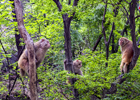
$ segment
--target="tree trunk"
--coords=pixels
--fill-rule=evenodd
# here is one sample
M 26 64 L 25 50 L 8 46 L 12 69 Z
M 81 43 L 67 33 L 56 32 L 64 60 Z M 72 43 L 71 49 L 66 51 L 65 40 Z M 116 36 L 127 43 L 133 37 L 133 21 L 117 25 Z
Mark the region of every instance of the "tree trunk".
M 20 41 L 21 35 L 16 33 L 18 32 L 16 25 L 15 28 L 15 33 L 16 45 L 18 52 L 18 56 L 22 50 L 23 46 L 18 45 L 22 42 Z M 8 0 L 13 2 L 12 5 L 12 13 L 13 21 L 16 22 L 17 22 L 15 10 L 14 8 L 15 8 L 14 2 L 13 1 L 15 0 Z
M 67 17 L 69 16 L 66 14 L 61 17 L 63 17 L 64 29 L 65 45 L 64 43 L 65 50 L 65 54 L 67 62 L 66 64 L 67 66 L 67 68 L 66 68 L 69 72 L 74 73 L 73 66 L 72 56 L 71 47 L 71 40 L 70 29 L 70 25 L 71 19 Z M 77 90 L 77 89 L 74 88 L 74 85 L 73 87 L 73 94 L 76 100 L 80 99 L 79 98 L 79 94 Z M 70 78 L 70 83 L 73 84 L 77 81 L 75 80 L 77 79 L 73 78 L 71 80 Z
M 140 54 L 140 51 L 138 47 L 137 46 L 136 42 L 135 29 L 135 10 L 136 4 L 136 0 L 132 0 L 132 3 L 130 3 L 130 8 L 129 6 L 130 14 L 129 18 L 130 20 L 130 25 L 131 33 L 133 44 L 134 55 L 133 56 L 131 64 L 130 62 L 129 70 L 132 70 L 133 69 Z
M 27 47 L 28 54 L 29 66 L 29 79 L 30 79 L 29 83 L 30 95 L 30 99 L 33 100 L 37 100 L 37 94 L 36 79 L 36 70 L 35 55 L 34 45 L 33 41 L 28 33 L 25 28 L 23 20 L 23 15 L 22 11 L 21 2 L 18 0 L 14 0 L 15 8 L 16 12 L 16 16 L 18 24 L 18 28 L 19 32 L 22 36 L 24 40 Z
M 65 50 L 65 54 L 67 62 L 66 61 L 67 68 L 66 68 L 68 71 L 73 73 L 74 72 L 73 69 L 72 52 L 71 51 L 71 41 L 70 28 L 70 24 L 72 19 L 75 14 L 75 12 L 72 13 L 74 14 L 70 17 L 69 18 L 67 13 L 62 15 L 64 26 L 64 32 L 65 42 L 64 46 Z M 79 95 L 77 90 L 76 88 L 75 90 L 73 85 L 73 94 L 75 98 L 74 99 L 78 100 L 79 99 Z M 62 8 L 61 2 L 60 4 L 59 0 L 53 0 L 56 4 L 59 10 L 60 12 Z M 74 0 L 73 5 L 73 6 L 77 6 L 77 4 L 79 0 Z M 75 81 L 77 80 L 75 79 L 70 79 L 71 84 L 74 85 Z M 69 3 L 71 3 L 70 0 Z

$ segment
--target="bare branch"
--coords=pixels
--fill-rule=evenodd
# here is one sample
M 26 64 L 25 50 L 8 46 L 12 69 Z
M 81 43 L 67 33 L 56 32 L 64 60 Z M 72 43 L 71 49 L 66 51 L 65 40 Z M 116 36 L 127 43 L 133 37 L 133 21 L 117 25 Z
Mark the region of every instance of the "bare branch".
M 68 5 L 70 5 L 71 4 L 71 0 L 69 0 Z
M 73 7 L 76 6 L 77 6 L 79 0 L 74 0 Z M 75 12 L 73 12 L 72 16 L 68 19 L 71 20 L 72 20 L 72 19 L 75 14 Z
M 9 66 L 10 65 L 9 60 L 9 59 L 6 54 L 8 54 L 5 49 L 2 43 L 1 39 L 0 38 L 0 43 L 4 52 L 5 52 L 6 58 L 8 65 Z
M 125 0 L 124 1 L 129 4 L 133 1 L 130 2 L 130 3 Z
M 103 0 L 104 3 L 112 5 L 114 8 L 114 4 L 112 3 L 107 3 Z M 111 2 L 112 2 L 112 1 L 111 0 Z
M 129 16 L 128 12 L 124 6 L 122 5 L 123 8 L 126 12 L 127 18 L 129 18 Z
M 99 43 L 102 37 L 102 33 L 97 40 L 92 50 L 93 51 L 95 51 L 97 46 L 98 46 Z
M 73 6 L 77 6 L 79 0 L 74 0 Z
M 140 15 L 139 15 L 135 17 L 135 19 L 139 17 L 140 17 Z
M 104 24 L 105 22 L 105 16 L 107 8 L 107 2 L 106 0 L 105 10 L 104 11 L 102 23 L 102 32 L 104 36 L 104 41 L 106 45 L 107 40 L 106 42 L 106 36 Z
M 60 4 L 59 0 L 53 0 L 56 4 L 59 9 L 60 12 L 62 8 L 61 2 Z
M 114 28 L 115 26 L 113 21 L 112 27 L 112 31 L 111 29 L 110 35 L 108 41 L 108 43 L 110 43 L 111 37 L 113 33 Z

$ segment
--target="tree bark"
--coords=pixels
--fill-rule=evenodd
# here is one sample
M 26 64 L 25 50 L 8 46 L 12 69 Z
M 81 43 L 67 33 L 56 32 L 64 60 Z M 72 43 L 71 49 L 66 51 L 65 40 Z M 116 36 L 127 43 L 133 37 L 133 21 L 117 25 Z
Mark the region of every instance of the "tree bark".
M 22 11 L 21 2 L 18 0 L 14 0 L 15 8 L 16 12 L 16 16 L 18 24 L 18 30 L 21 35 L 23 38 L 27 47 L 28 54 L 29 64 L 29 76 L 30 82 L 29 80 L 30 95 L 31 100 L 37 100 L 37 94 L 36 79 L 36 70 L 35 55 L 34 45 L 33 41 L 28 33 L 25 28 L 23 20 L 23 15 Z
M 18 50 L 18 56 L 22 50 L 23 46 L 18 45 L 22 42 L 20 41 L 21 35 L 16 33 L 18 32 L 17 27 L 15 27 L 15 36 L 16 42 L 16 46 Z M 15 9 L 14 10 L 15 7 L 14 2 L 12 4 L 12 13 L 13 21 L 16 22 L 17 22 Z M 10 1 L 14 1 L 15 0 L 8 0 Z
M 129 17 L 130 21 L 130 25 L 131 33 L 133 44 L 134 55 L 133 56 L 131 64 L 130 62 L 129 70 L 132 70 L 133 69 L 140 54 L 140 51 L 138 47 L 137 46 L 136 42 L 135 29 L 135 10 L 136 4 L 136 0 L 132 0 L 132 3 L 128 4 L 131 6 L 129 8 L 130 12 L 130 16 Z
M 114 23 L 113 21 L 112 27 L 112 31 L 111 29 L 110 35 L 108 41 L 106 39 L 105 27 L 104 26 L 105 20 L 105 16 L 107 8 L 107 2 L 106 0 L 105 10 L 104 11 L 102 23 L 102 32 L 104 37 L 104 41 L 106 48 L 106 60 L 108 60 L 109 54 L 109 46 L 112 34 L 113 34 L 114 27 L 115 27 Z M 106 65 L 107 66 L 108 66 L 107 62 Z M 114 13 L 116 14 L 115 11 Z M 116 9 L 116 11 L 117 11 L 117 10 Z
M 133 47 L 134 53 L 132 60 L 132 61 L 129 66 L 128 71 L 129 72 L 133 69 L 140 54 L 140 50 L 137 46 L 136 42 L 135 29 L 135 15 L 134 17 L 135 14 L 136 0 L 132 0 L 132 1 L 129 5 L 130 14 L 129 17 L 130 23 L 131 35 L 133 43 Z M 121 74 L 120 77 L 119 75 L 115 82 L 111 84 L 111 88 L 107 91 L 107 94 L 111 94 L 116 93 L 117 90 L 116 85 L 117 83 L 122 84 L 126 79 L 127 78 L 123 78 L 123 75 L 125 74 Z
M 112 29 L 110 33 L 108 41 L 107 42 L 106 36 L 104 24 L 105 22 L 105 16 L 107 8 L 107 4 L 108 0 L 106 0 L 106 2 L 104 3 L 106 3 L 104 12 L 103 16 L 102 25 L 102 32 L 104 37 L 104 41 L 106 48 L 106 60 L 108 60 L 109 54 L 109 46 L 111 38 L 113 34 L 113 30 L 115 29 L 115 24 L 113 21 L 112 25 Z M 118 13 L 119 6 L 120 2 L 121 4 L 122 0 L 118 0 L 120 1 L 116 4 L 119 5 L 112 11 L 114 11 L 114 17 L 116 17 Z M 106 62 L 106 67 L 108 65 Z
M 95 51 L 102 37 L 102 33 L 100 36 L 99 34 L 99 37 L 96 42 L 92 50 L 93 51 Z
M 66 64 L 68 68 L 66 68 L 68 71 L 73 73 L 74 72 L 73 67 L 72 55 L 71 48 L 71 41 L 70 28 L 70 24 L 72 19 L 75 14 L 75 12 L 72 13 L 74 14 L 70 17 L 69 18 L 67 13 L 62 15 L 64 26 L 64 32 L 65 42 L 64 46 L 65 50 L 65 54 L 67 62 Z M 78 100 L 79 99 L 79 95 L 77 90 L 76 88 L 75 90 L 73 86 L 73 94 L 75 98 L 74 99 Z M 59 1 L 60 0 L 53 0 L 56 4 L 59 10 L 60 12 L 62 8 L 62 6 Z M 74 79 L 70 79 L 71 84 L 73 85 L 76 81 L 76 79 L 72 78 Z M 79 0 L 74 0 L 73 5 L 73 6 L 77 6 L 77 4 Z

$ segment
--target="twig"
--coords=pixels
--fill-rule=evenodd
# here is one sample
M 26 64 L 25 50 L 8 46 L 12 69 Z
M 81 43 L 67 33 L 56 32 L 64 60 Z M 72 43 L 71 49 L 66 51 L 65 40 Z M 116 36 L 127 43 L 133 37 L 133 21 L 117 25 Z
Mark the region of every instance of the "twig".
M 140 17 L 140 15 L 139 15 L 135 17 L 135 19 L 139 17 Z

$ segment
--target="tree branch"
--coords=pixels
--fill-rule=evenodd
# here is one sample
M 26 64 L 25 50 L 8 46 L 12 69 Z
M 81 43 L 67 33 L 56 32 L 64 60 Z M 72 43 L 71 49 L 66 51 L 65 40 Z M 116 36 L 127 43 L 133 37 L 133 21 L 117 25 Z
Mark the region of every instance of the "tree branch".
M 140 40 L 140 36 L 137 42 L 137 46 L 139 46 L 140 44 L 139 45 Z
M 135 13 L 136 1 L 137 0 L 132 0 L 132 3 L 128 4 L 130 5 L 129 10 L 130 10 L 130 14 L 129 19 L 130 17 L 130 23 L 131 35 L 133 43 L 133 47 L 134 53 L 132 60 L 131 64 L 130 62 L 129 70 L 132 70 L 133 69 L 140 54 L 140 51 L 138 47 L 137 46 L 136 42 L 135 29 L 135 16 L 134 18 Z
M 102 33 L 97 40 L 92 50 L 93 51 L 95 51 L 97 46 L 98 46 L 99 43 L 102 37 Z
M 10 65 L 9 60 L 9 59 L 6 54 L 8 54 L 5 49 L 2 43 L 1 39 L 0 38 L 0 43 L 4 52 L 5 52 L 6 58 L 8 65 L 9 66 Z
M 35 55 L 34 45 L 33 41 L 28 33 L 25 28 L 23 20 L 23 15 L 22 11 L 21 2 L 18 0 L 14 0 L 15 8 L 16 12 L 16 16 L 18 24 L 18 29 L 24 40 L 27 47 L 27 49 L 29 56 L 28 54 L 29 66 L 29 74 L 30 82 L 29 80 L 30 95 L 31 100 L 37 100 L 37 94 L 36 79 L 36 70 Z
M 135 17 L 135 19 L 139 17 L 140 17 L 140 15 L 139 15 Z
M 129 4 L 133 1 L 130 2 L 130 3 L 125 0 L 124 1 Z
M 107 8 L 107 2 L 106 0 L 105 10 L 104 11 L 102 23 L 102 32 L 104 36 L 104 41 L 106 45 L 107 40 L 106 42 L 106 36 L 104 24 L 105 22 L 105 16 Z
M 56 4 L 59 9 L 60 12 L 62 8 L 61 2 L 60 4 L 59 0 L 53 0 Z
M 124 6 L 122 4 L 122 6 L 126 12 L 127 18 L 129 18 L 129 16 L 128 12 Z
M 112 31 L 111 29 L 110 35 L 108 41 L 108 43 L 110 43 L 111 37 L 113 33 L 114 28 L 115 26 L 113 21 L 112 27 Z
M 68 5 L 70 5 L 71 4 L 71 0 L 69 0 Z
M 75 6 L 77 6 L 79 0 L 74 0 L 73 4 L 73 8 Z M 75 14 L 75 10 L 72 15 L 74 15 L 70 17 L 69 20 L 73 20 L 72 19 Z
M 73 6 L 77 6 L 79 0 L 74 0 Z
M 127 21 L 126 20 L 126 25 L 124 27 L 123 31 L 121 33 L 122 37 L 124 34 L 124 32 L 127 32 L 127 30 L 126 26 L 129 22 L 129 17 Z

